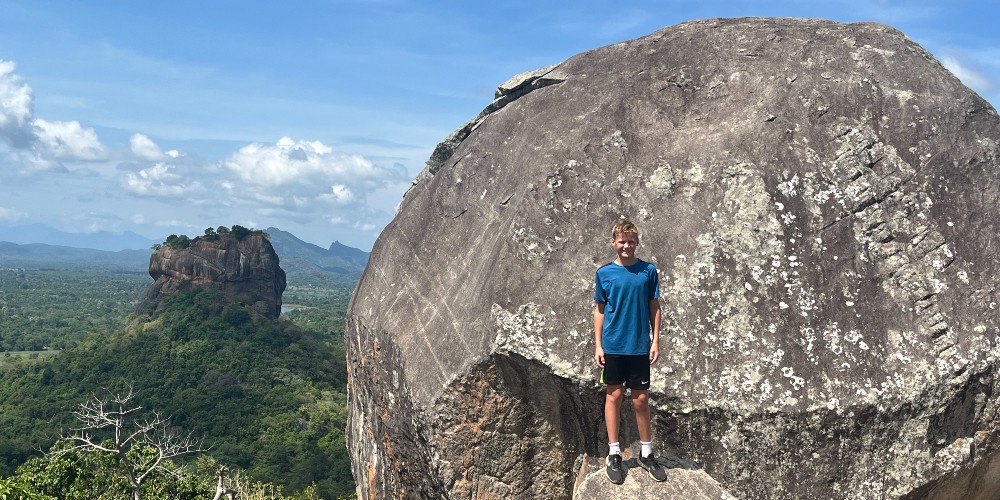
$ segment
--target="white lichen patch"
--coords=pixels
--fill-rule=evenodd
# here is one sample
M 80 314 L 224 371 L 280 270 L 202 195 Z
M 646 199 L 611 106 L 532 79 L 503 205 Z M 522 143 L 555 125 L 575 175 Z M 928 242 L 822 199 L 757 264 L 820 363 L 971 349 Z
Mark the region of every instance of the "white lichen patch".
M 901 105 L 906 103 L 914 98 L 914 93 L 909 90 L 889 88 L 883 88 L 883 91 L 887 94 L 896 97 Z
M 778 184 L 778 190 L 786 197 L 790 198 L 796 196 L 798 192 L 800 185 L 800 179 L 796 173 L 792 178 Z
M 540 236 L 533 228 L 525 226 L 513 226 L 510 238 L 514 241 L 519 254 L 529 261 L 547 257 L 557 250 L 556 244 L 567 241 L 565 237 L 555 237 L 551 239 Z
M 671 194 L 674 192 L 681 179 L 679 173 L 674 170 L 668 163 L 663 163 L 653 171 L 646 183 L 646 187 L 655 190 Z
M 788 378 L 793 390 L 799 390 L 803 388 L 805 384 L 805 380 L 801 377 L 795 375 L 793 367 L 786 366 L 781 368 L 782 377 Z
M 671 366 L 692 367 L 698 376 L 672 383 L 674 388 L 726 407 L 756 402 L 776 409 L 792 405 L 838 411 L 858 405 L 886 406 L 917 394 L 929 381 L 991 357 L 1000 360 L 1000 331 L 978 336 L 983 342 L 963 340 L 963 352 L 944 351 L 938 360 L 928 359 L 929 331 L 953 328 L 945 310 L 933 306 L 937 296 L 976 279 L 955 265 L 954 245 L 935 229 L 943 227 L 930 212 L 936 201 L 916 182 L 909 182 L 916 171 L 864 125 L 836 129 L 834 155 L 805 148 L 803 163 L 813 169 L 783 168 L 779 179 L 765 181 L 754 164 L 698 159 L 686 169 L 661 170 L 649 189 L 678 189 L 666 180 L 701 167 L 708 185 L 720 185 L 704 230 L 693 236 L 694 248 L 675 258 L 664 288 L 664 302 L 676 310 L 676 332 L 671 329 L 665 354 Z M 880 331 L 863 316 L 885 308 L 870 290 L 871 270 L 878 272 L 877 282 L 898 306 L 904 325 L 909 315 L 917 315 L 920 328 Z M 943 346 L 961 336 L 950 331 L 938 339 Z M 823 268 L 824 280 L 816 281 L 815 267 Z M 832 278 L 835 288 L 823 288 Z
M 797 216 L 769 195 L 763 180 L 752 165 L 737 162 L 715 167 L 723 173 L 722 181 L 726 184 L 724 198 L 712 216 L 706 231 L 695 238 L 697 245 L 695 253 L 676 256 L 669 285 L 665 292 L 665 302 L 683 313 L 688 322 L 678 334 L 671 332 L 671 347 L 666 354 L 676 366 L 703 364 L 716 365 L 723 359 L 729 368 L 716 372 L 716 376 L 697 379 L 698 392 L 727 407 L 740 402 L 755 401 L 778 407 L 801 403 L 803 399 L 779 388 L 787 382 L 778 370 L 786 352 L 780 342 L 761 336 L 776 334 L 782 321 L 763 323 L 757 312 L 758 307 L 769 304 L 777 309 L 779 305 L 770 302 L 776 288 L 794 282 L 787 290 L 789 303 L 802 303 L 806 312 L 817 308 L 815 292 L 809 289 L 803 294 L 796 269 L 804 264 L 798 255 L 787 256 L 785 240 L 788 225 L 795 226 Z M 798 377 L 792 380 L 793 388 L 805 387 L 805 379 Z M 720 262 L 726 262 L 726 269 L 719 269 Z M 796 179 L 789 183 L 789 189 L 797 183 Z
M 622 134 L 621 130 L 616 130 L 602 141 L 605 147 L 614 147 L 624 149 L 628 149 L 628 143 L 624 138 Z
M 937 451 L 934 455 L 934 464 L 946 473 L 957 471 L 965 467 L 971 462 L 975 452 L 975 442 L 973 437 L 961 437 L 956 439 L 947 446 Z
M 513 313 L 506 310 L 498 304 L 494 303 L 490 312 L 496 327 L 496 335 L 492 343 L 492 350 L 496 352 L 509 352 L 518 354 L 526 358 L 540 362 L 549 367 L 556 375 L 577 380 L 585 380 L 591 376 L 591 366 L 584 366 L 562 358 L 557 351 L 562 342 L 570 343 L 575 338 L 570 332 L 565 339 L 558 338 L 555 330 L 547 325 L 546 316 L 539 305 L 532 303 L 522 305 Z

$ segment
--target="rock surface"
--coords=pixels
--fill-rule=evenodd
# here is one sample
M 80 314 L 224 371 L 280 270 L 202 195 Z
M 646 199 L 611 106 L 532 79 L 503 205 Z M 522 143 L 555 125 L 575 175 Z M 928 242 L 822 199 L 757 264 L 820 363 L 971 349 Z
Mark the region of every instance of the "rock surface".
M 163 297 L 191 285 L 217 289 L 241 303 L 249 305 L 264 316 L 275 319 L 280 315 L 281 298 L 286 285 L 286 275 L 279 265 L 279 259 L 265 234 L 258 231 L 239 238 L 230 233 L 220 235 L 216 237 L 199 237 L 192 239 L 188 248 L 172 248 L 164 244 L 150 255 L 149 272 L 154 281 L 137 309 L 139 313 L 146 314 L 154 312 Z
M 748 18 L 697 21 L 676 25 L 642 38 L 585 52 L 543 72 L 547 85 L 504 84 L 509 93 L 443 143 L 405 198 L 397 216 L 379 238 L 348 311 L 349 445 L 360 498 L 571 498 L 578 487 L 577 471 L 607 453 L 591 328 L 594 270 L 612 259 L 608 230 L 618 217 L 631 217 L 641 228 L 640 255 L 660 267 L 665 320 L 661 361 L 654 366 L 652 397 L 656 449 L 684 460 L 738 498 L 1000 498 L 997 355 L 1000 336 L 997 300 L 1000 215 L 1000 121 L 995 111 L 904 34 L 879 24 L 842 24 L 820 20 Z M 634 419 L 625 414 L 622 441 L 635 446 Z
M 574 490 L 574 498 L 585 499 L 619 498 L 634 500 L 657 500 L 666 499 L 689 500 L 737 500 L 734 496 L 727 492 L 713 479 L 695 464 L 675 457 L 665 457 L 658 460 L 664 467 L 668 474 L 667 481 L 661 483 L 656 481 L 643 469 L 638 465 L 635 453 L 627 454 L 625 462 L 626 476 L 624 484 L 616 485 L 610 482 L 605 471 L 605 462 L 603 458 L 588 458 L 581 469 Z

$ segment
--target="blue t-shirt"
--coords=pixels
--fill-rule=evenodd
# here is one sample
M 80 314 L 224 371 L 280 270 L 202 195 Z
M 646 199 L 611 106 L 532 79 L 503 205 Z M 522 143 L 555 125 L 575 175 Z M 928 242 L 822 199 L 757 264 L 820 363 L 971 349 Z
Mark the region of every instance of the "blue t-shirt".
M 599 268 L 596 273 L 595 292 L 595 302 L 605 304 L 602 338 L 602 346 L 605 354 L 634 355 L 649 354 L 651 342 L 651 331 L 649 302 L 659 298 L 659 284 L 657 268 L 652 264 L 638 259 L 637 262 L 627 267 L 612 262 Z

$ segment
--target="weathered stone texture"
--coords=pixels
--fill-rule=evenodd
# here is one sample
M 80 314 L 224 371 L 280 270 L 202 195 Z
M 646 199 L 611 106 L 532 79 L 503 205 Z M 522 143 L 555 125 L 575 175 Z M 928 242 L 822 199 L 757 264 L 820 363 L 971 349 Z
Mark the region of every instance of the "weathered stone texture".
M 696 464 L 675 458 L 663 459 L 659 460 L 669 472 L 667 481 L 658 484 L 647 472 L 638 465 L 635 455 L 638 451 L 637 447 L 630 453 L 627 449 L 624 463 L 626 470 L 626 479 L 622 485 L 615 485 L 608 480 L 605 470 L 606 463 L 603 458 L 592 458 L 586 461 L 580 472 L 574 492 L 574 498 L 585 499 L 619 498 L 634 500 L 657 500 L 666 499 L 689 500 L 736 500 L 735 496 L 724 490 L 721 486 Z
M 238 239 L 230 233 L 211 238 L 195 237 L 187 248 L 172 248 L 165 245 L 154 251 L 150 258 L 149 272 L 154 281 L 138 308 L 139 313 L 149 314 L 159 306 L 163 297 L 191 285 L 218 289 L 238 302 L 250 305 L 258 312 L 275 320 L 280 314 L 282 294 L 286 286 L 286 275 L 279 265 L 279 259 L 266 236 L 258 231 Z
M 878 24 L 838 24 L 820 20 L 754 18 L 694 21 L 572 57 L 563 63 L 504 88 L 520 89 L 464 126 L 427 166 L 380 238 L 348 312 L 348 356 L 351 369 L 350 446 L 361 497 L 570 498 L 579 482 L 575 470 L 607 452 L 593 354 L 591 316 L 594 269 L 613 258 L 607 233 L 615 218 L 630 216 L 642 230 L 640 255 L 660 267 L 665 318 L 662 361 L 655 365 L 651 398 L 657 448 L 689 462 L 738 498 L 995 498 L 1000 496 L 996 388 L 1000 320 L 997 308 L 1000 120 L 993 109 L 902 33 Z M 635 439 L 634 424 L 622 431 L 627 444 Z M 648 487 L 666 495 L 671 482 Z

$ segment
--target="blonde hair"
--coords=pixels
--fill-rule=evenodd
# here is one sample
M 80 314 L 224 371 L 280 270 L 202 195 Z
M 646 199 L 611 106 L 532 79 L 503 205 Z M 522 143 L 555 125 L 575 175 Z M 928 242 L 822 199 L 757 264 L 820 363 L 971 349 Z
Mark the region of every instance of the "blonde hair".
M 637 227 L 630 220 L 626 219 L 621 219 L 613 226 L 612 231 L 612 239 L 617 238 L 620 234 L 630 233 L 634 234 L 638 237 L 639 232 Z

